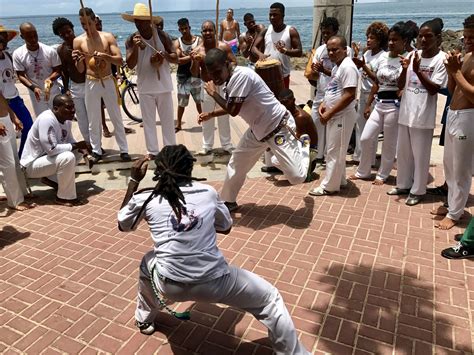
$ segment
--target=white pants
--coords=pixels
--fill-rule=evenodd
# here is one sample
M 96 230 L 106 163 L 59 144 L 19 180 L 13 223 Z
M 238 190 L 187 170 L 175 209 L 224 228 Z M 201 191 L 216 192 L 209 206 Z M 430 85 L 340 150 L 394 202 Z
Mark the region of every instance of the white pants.
M 89 124 L 90 144 L 91 142 L 93 152 L 102 155 L 101 144 L 102 133 L 101 112 L 101 98 L 103 99 L 105 104 L 114 128 L 114 135 L 118 145 L 121 154 L 128 152 L 128 147 L 120 109 L 118 102 L 118 98 L 114 80 L 113 78 L 106 78 L 108 79 L 103 79 L 104 87 L 102 85 L 100 80 L 94 80 L 86 79 L 85 99 L 89 120 Z
M 431 146 L 433 134 L 433 129 L 426 129 L 414 128 L 399 124 L 397 152 L 397 188 L 402 189 L 410 189 L 410 193 L 416 195 L 425 195 L 429 174 L 429 170 L 431 151 Z
M 355 176 L 362 178 L 368 178 L 371 173 L 371 167 L 373 159 L 373 146 L 377 143 L 379 131 L 384 130 L 384 139 L 382 149 L 381 165 L 377 174 L 376 178 L 385 181 L 388 177 L 393 167 L 396 152 L 398 135 L 398 124 L 399 108 L 393 103 L 382 103 L 378 102 L 375 106 L 367 122 L 360 138 L 361 150 L 360 163 Z
M 309 146 L 305 147 L 291 134 L 287 127 L 283 127 L 279 132 L 265 142 L 261 142 L 257 140 L 251 130 L 247 129 L 233 152 L 227 167 L 227 170 L 221 194 L 223 200 L 229 202 L 235 202 L 238 194 L 246 178 L 247 173 L 255 164 L 264 151 L 269 147 L 279 163 L 279 167 L 291 184 L 298 184 L 304 182 L 307 176 L 309 164 Z M 296 126 L 293 118 L 291 115 L 286 124 L 294 130 Z
M 340 190 L 341 185 L 345 185 L 347 183 L 345 175 L 347 149 L 351 136 L 354 125 L 357 119 L 357 113 L 354 108 L 349 108 L 330 119 L 326 126 L 327 134 L 326 173 L 324 178 L 320 185 L 325 190 L 331 192 L 336 192 Z
M 355 145 L 353 157 L 353 160 L 360 162 L 361 158 L 362 151 L 361 142 L 361 137 L 366 125 L 367 121 L 364 115 L 364 113 L 368 99 L 369 93 L 367 92 L 361 92 L 358 105 L 358 114 L 356 123 L 355 128 Z M 378 140 L 375 140 L 372 145 L 372 149 L 371 156 L 372 156 L 371 165 L 375 165 L 377 146 Z
M 179 302 L 190 301 L 224 304 L 244 310 L 250 313 L 267 327 L 269 337 L 272 343 L 273 349 L 277 354 L 310 354 L 299 340 L 290 315 L 278 290 L 264 279 L 249 271 L 230 265 L 229 273 L 219 278 L 204 283 L 186 284 L 161 280 L 155 270 L 153 280 L 159 292 L 168 299 Z M 160 307 L 153 292 L 151 284 L 151 271 L 156 260 L 154 252 L 150 250 L 141 260 L 138 288 L 137 306 L 135 316 L 138 322 L 153 322 Z
M 446 181 L 448 185 L 448 212 L 447 217 L 453 220 L 459 220 L 464 212 L 464 208 L 468 199 L 472 181 L 472 163 L 474 156 L 474 109 L 467 109 L 463 110 L 449 110 L 447 119 L 444 152 L 444 169 Z
M 4 124 L 7 129 L 7 136 L 0 136 L 0 170 L 2 174 L 0 174 L 0 179 L 7 198 L 8 206 L 15 207 L 24 202 L 24 196 L 27 192 L 23 173 L 20 168 L 17 150 L 16 137 L 15 130 L 9 115 L 0 118 L 0 123 Z
M 52 88 L 51 88 L 49 100 L 47 101 L 44 100 L 44 94 L 42 93 L 41 97 L 39 102 L 37 101 L 33 91 L 29 90 L 28 90 L 30 98 L 31 103 L 36 117 L 37 117 L 44 111 L 50 109 L 52 110 L 53 106 L 52 102 L 53 102 L 54 97 L 60 93 L 59 87 L 55 84 L 53 84 Z
M 72 152 L 68 151 L 52 156 L 45 155 L 38 158 L 31 163 L 26 168 L 26 173 L 29 178 L 39 178 L 46 177 L 58 183 L 57 197 L 66 200 L 72 200 L 77 198 L 75 180 L 75 168 L 82 155 L 78 152 Z
M 90 142 L 89 125 L 89 121 L 87 113 L 85 98 L 85 83 L 76 83 L 71 80 L 70 83 L 70 89 L 71 96 L 74 102 L 76 112 L 76 116 L 80 132 L 86 142 Z
M 313 102 L 312 111 L 311 115 L 314 123 L 316 127 L 318 140 L 318 146 L 316 159 L 323 159 L 325 155 L 326 151 L 326 125 L 324 125 L 320 122 L 319 107 L 322 102 L 322 99 Z
M 220 142 L 222 147 L 226 150 L 232 148 L 229 115 L 225 115 L 217 117 L 219 134 Z M 215 118 L 212 118 L 202 123 L 203 139 L 203 149 L 212 149 L 214 145 L 214 140 Z M 204 95 L 203 96 L 202 108 L 203 112 L 211 112 L 215 109 L 221 108 L 214 100 L 211 96 L 210 97 L 204 89 L 203 91 Z M 222 86 L 218 86 L 219 95 L 223 96 L 223 91 Z
M 157 155 L 159 152 L 159 147 L 157 135 L 156 118 L 156 112 L 158 111 L 159 119 L 161 123 L 163 141 L 163 145 L 176 145 L 176 137 L 174 127 L 174 118 L 172 94 L 171 92 L 164 92 L 166 93 L 154 94 L 139 94 L 140 106 L 142 114 L 146 146 L 149 154 Z

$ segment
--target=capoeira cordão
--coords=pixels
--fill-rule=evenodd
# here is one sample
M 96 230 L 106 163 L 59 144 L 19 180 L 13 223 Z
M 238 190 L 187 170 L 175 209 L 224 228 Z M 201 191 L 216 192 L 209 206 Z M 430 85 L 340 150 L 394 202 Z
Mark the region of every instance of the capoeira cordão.
M 154 249 L 143 256 L 140 268 L 137 302 L 135 315 L 136 323 L 142 333 L 149 335 L 155 331 L 155 321 L 158 310 L 165 308 L 179 318 L 186 319 L 190 317 L 187 313 L 177 314 L 167 307 L 163 299 L 180 302 L 191 301 L 226 304 L 249 312 L 267 327 L 270 340 L 275 354 L 310 354 L 299 340 L 290 315 L 278 290 L 270 283 L 253 273 L 228 264 L 217 246 L 216 233 L 228 234 L 232 227 L 232 219 L 226 207 L 213 187 L 194 181 L 192 174 L 194 158 L 184 145 L 165 146 L 155 159 L 156 167 L 154 180 L 158 182 L 155 188 L 136 191 L 147 170 L 147 164 L 144 159 L 137 161 L 132 168 L 130 181 L 121 209 L 118 214 L 119 228 L 123 231 L 134 230 L 142 218 L 147 221 L 153 237 Z
M 294 119 L 290 112 L 278 101 L 259 75 L 249 68 L 240 66 L 236 67 L 227 60 L 226 53 L 219 49 L 212 49 L 206 54 L 205 63 L 208 73 L 212 81 L 205 83 L 205 90 L 222 108 L 209 112 L 204 112 L 198 116 L 201 122 L 228 112 L 232 116 L 240 115 L 250 126 L 243 135 L 229 162 L 221 195 L 226 204 L 231 211 L 238 207 L 236 202 L 237 196 L 246 178 L 246 174 L 255 164 L 266 148 L 270 148 L 272 152 L 279 161 L 279 166 L 291 184 L 298 184 L 304 182 L 307 177 L 310 164 L 309 146 L 310 142 L 308 135 L 302 135 L 299 142 L 292 133 L 296 127 Z M 218 85 L 225 85 L 225 99 L 221 96 L 217 90 Z

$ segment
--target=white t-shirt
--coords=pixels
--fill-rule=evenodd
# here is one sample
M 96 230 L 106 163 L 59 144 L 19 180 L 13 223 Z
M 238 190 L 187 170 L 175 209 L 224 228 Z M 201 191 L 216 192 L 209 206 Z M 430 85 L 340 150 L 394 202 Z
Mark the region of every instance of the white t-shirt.
M 371 91 L 373 83 L 363 69 L 362 68 L 359 70 L 361 74 L 361 92 L 364 93 L 368 93 Z M 380 50 L 377 54 L 373 55 L 372 54 L 372 50 L 367 50 L 363 55 L 366 64 L 370 67 L 370 64 L 374 61 L 378 59 L 386 51 Z
M 46 110 L 39 115 L 34 122 L 28 134 L 20 163 L 22 166 L 26 167 L 36 159 L 42 155 L 54 156 L 66 151 L 72 151 L 72 143 L 76 143 L 71 132 L 71 121 L 69 120 L 62 125 L 51 110 Z
M 379 87 L 379 92 L 390 91 L 398 91 L 398 80 L 402 70 L 399 56 L 393 58 L 389 56 L 389 52 L 384 52 L 378 59 L 371 62 L 370 67 L 376 75 Z M 407 54 L 403 54 L 404 57 Z
M 38 85 L 42 91 L 44 88 L 44 80 L 49 77 L 53 70 L 53 68 L 61 65 L 61 61 L 56 50 L 49 46 L 39 42 L 39 49 L 36 51 L 30 51 L 26 48 L 26 44 L 16 49 L 13 53 L 13 63 L 15 71 L 24 71 L 30 80 L 37 85 Z M 59 92 L 57 85 L 54 81 L 51 90 L 51 97 L 54 97 L 55 94 Z
M 437 101 L 438 95 L 430 95 L 417 76 L 413 71 L 412 67 L 414 55 L 412 55 L 410 64 L 408 68 L 406 82 L 400 108 L 399 123 L 409 127 L 427 129 L 435 129 Z M 444 62 L 447 54 L 440 50 L 439 53 L 431 58 L 421 58 L 420 69 L 423 74 L 429 77 L 432 82 L 438 85 L 442 88 L 447 86 L 447 74 Z M 418 51 L 420 56 L 422 51 Z
M 144 50 L 140 49 L 138 51 L 137 72 L 137 81 L 138 89 L 141 94 L 156 94 L 168 92 L 173 92 L 173 87 L 170 68 L 168 61 L 164 59 L 158 70 L 160 76 L 158 81 L 158 76 L 156 68 L 150 63 L 150 58 L 155 52 L 147 45 Z M 156 47 L 159 51 L 165 51 L 164 45 L 155 29 Z M 153 37 L 147 40 L 143 38 L 141 39 L 153 47 L 155 46 Z
M 0 59 L 0 89 L 3 93 L 3 96 L 7 99 L 11 99 L 18 96 L 19 94 L 18 90 L 15 84 L 13 64 L 8 55 L 4 53 L 4 59 Z
M 355 65 L 350 57 L 346 57 L 339 66 L 335 66 L 332 70 L 332 74 L 330 82 L 327 84 L 324 99 L 327 108 L 331 108 L 341 99 L 344 89 L 358 86 L 359 76 L 359 72 L 357 66 Z M 338 113 L 338 114 L 349 109 L 355 109 L 356 100 L 353 100 L 344 110 Z
M 326 43 L 317 48 L 315 54 L 313 58 L 313 63 L 316 63 L 318 61 L 322 61 L 323 67 L 328 70 L 332 70 L 336 65 L 329 59 Z M 331 76 L 328 76 L 321 72 L 320 73 L 317 82 L 316 93 L 314 101 L 320 102 L 324 99 L 327 84 L 331 81 Z M 347 54 L 350 58 L 352 51 L 350 47 L 347 47 Z
M 276 128 L 287 112 L 286 108 L 279 102 L 259 75 L 255 73 L 252 69 L 246 67 L 236 66 L 228 82 L 224 88 L 227 102 L 233 102 L 242 103 L 239 114 L 248 124 L 253 133 L 258 140 L 262 139 Z
M 289 76 L 291 71 L 291 61 L 289 56 L 280 52 L 275 48 L 275 44 L 280 40 L 284 42 L 287 49 L 292 49 L 291 43 L 290 30 L 291 26 L 287 25 L 281 32 L 275 32 L 272 25 L 269 25 L 264 38 L 265 45 L 264 54 L 266 55 L 270 55 L 270 58 L 278 59 L 282 65 L 282 71 L 283 77 Z
M 178 223 L 177 218 L 167 200 L 159 196 L 152 199 L 141 214 L 140 213 L 145 201 L 150 195 L 150 191 L 136 192 L 126 206 L 118 212 L 118 221 L 122 231 L 128 231 L 137 226 L 139 221 L 144 218 L 148 223 L 154 244 L 154 250 L 156 257 L 156 264 L 159 274 L 178 282 L 189 283 L 200 283 L 212 280 L 229 273 L 228 264 L 216 244 L 216 231 L 226 231 L 232 227 L 232 219 L 226 206 L 220 199 L 215 189 L 211 186 L 196 182 L 188 183 L 180 186 L 186 202 L 181 221 Z

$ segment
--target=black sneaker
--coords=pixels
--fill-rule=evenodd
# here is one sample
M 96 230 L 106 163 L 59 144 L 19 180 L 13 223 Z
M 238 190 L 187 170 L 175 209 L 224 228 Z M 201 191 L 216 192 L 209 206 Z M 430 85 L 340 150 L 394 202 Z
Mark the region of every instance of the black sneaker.
M 155 330 L 154 325 L 153 323 L 144 323 L 137 321 L 135 321 L 135 324 L 139 329 L 142 334 L 149 335 L 153 334 Z
M 451 259 L 463 259 L 474 258 L 474 249 L 465 247 L 459 241 L 455 246 L 445 249 L 441 252 L 441 255 L 446 258 Z
M 239 205 L 235 202 L 224 202 L 224 203 L 228 209 L 230 213 L 231 212 L 232 212 L 238 209 Z
M 261 172 L 268 173 L 273 173 L 282 174 L 283 172 L 278 168 L 274 166 L 264 166 L 262 167 L 261 168 Z
M 132 160 L 129 154 L 127 153 L 121 153 L 120 156 L 121 160 L 125 162 L 130 162 Z
M 95 164 L 99 162 L 101 159 L 102 161 L 102 155 L 98 154 L 94 152 L 93 151 L 91 158 L 89 158 L 90 163 Z

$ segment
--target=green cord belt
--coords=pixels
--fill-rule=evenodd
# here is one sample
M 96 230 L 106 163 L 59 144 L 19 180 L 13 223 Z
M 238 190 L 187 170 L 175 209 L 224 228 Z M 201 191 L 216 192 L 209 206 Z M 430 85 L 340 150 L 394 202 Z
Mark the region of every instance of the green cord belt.
M 168 307 L 167 306 L 163 299 L 161 298 L 154 281 L 154 276 L 156 268 L 156 264 L 152 267 L 151 274 L 151 282 L 152 288 L 157 299 L 159 303 L 168 313 L 181 320 L 189 320 L 190 318 L 190 311 L 178 312 L 174 311 Z M 158 271 L 156 271 L 157 275 L 158 276 L 159 276 Z

